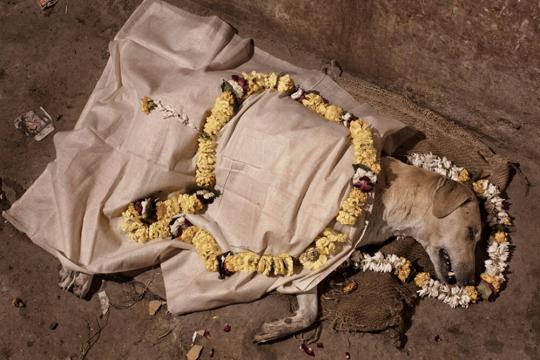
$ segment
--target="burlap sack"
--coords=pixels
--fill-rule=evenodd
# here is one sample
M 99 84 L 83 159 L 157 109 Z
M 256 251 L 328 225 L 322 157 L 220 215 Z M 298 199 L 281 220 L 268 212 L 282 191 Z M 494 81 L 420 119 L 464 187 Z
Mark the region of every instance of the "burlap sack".
M 489 177 L 491 181 L 504 190 L 508 184 L 510 173 L 509 160 L 503 156 L 495 154 L 489 147 L 458 125 L 432 111 L 417 105 L 403 96 L 387 91 L 368 82 L 353 77 L 336 77 L 335 80 L 359 102 L 367 102 L 378 111 L 404 123 L 410 127 L 420 132 L 423 137 L 401 147 L 397 152 L 418 152 L 422 153 L 431 152 L 440 156 L 445 156 L 460 166 L 467 168 L 472 173 L 474 178 Z

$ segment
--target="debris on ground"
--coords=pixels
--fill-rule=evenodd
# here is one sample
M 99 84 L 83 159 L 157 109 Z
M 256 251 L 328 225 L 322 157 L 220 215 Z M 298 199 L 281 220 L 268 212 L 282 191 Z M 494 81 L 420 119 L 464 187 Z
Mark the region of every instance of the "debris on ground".
M 49 324 L 49 329 L 51 330 L 55 330 L 58 326 L 59 325 L 58 322 L 55 321 Z
M 209 337 L 210 333 L 206 330 L 197 330 L 193 333 L 192 340 L 192 345 L 195 344 L 197 337 Z
M 310 356 L 315 356 L 315 354 L 312 348 L 307 346 L 305 343 L 302 343 L 300 347 L 300 351 L 301 350 L 305 353 Z
M 15 119 L 14 123 L 15 127 L 23 132 L 27 136 L 32 136 L 36 141 L 40 141 L 55 130 L 53 121 L 51 116 L 41 107 L 36 111 L 30 111 L 20 115 Z
M 222 329 L 226 332 L 230 332 L 231 330 L 231 325 L 227 323 L 223 326 L 225 327 Z
M 199 345 L 193 345 L 189 351 L 186 355 L 186 359 L 189 360 L 197 360 L 199 357 L 203 349 L 203 346 Z
M 151 300 L 148 305 L 148 312 L 150 316 L 154 316 L 159 310 L 165 302 L 161 300 Z
M 105 290 L 102 290 L 97 293 L 100 304 L 101 310 L 101 312 L 103 316 L 107 314 L 109 310 L 110 306 L 110 300 L 107 294 L 106 294 Z
M 103 330 L 108 324 L 109 316 L 108 312 L 104 318 L 103 322 L 100 322 L 99 319 L 96 319 L 96 325 L 93 327 L 90 322 L 86 319 L 87 332 L 87 336 L 85 340 L 81 343 L 79 360 L 86 360 L 88 353 L 92 348 L 99 340 Z
M 40 6 L 41 10 L 46 10 L 53 7 L 57 2 L 59 0 L 37 0 L 38 5 Z
M 26 306 L 25 304 L 20 298 L 16 297 L 12 299 L 12 305 L 18 308 L 24 308 Z
M 345 359 L 347 360 L 351 359 L 351 356 L 349 352 L 346 352 L 345 355 Z
M 342 289 L 343 294 L 349 294 L 355 291 L 358 287 L 358 283 L 354 280 L 351 280 L 347 282 Z
M 324 348 L 324 346 L 322 342 L 317 342 L 316 344 L 317 348 Z

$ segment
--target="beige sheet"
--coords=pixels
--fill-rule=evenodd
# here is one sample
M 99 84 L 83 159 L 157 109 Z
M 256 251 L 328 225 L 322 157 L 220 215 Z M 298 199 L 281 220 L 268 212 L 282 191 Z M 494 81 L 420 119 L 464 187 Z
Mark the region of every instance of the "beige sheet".
M 157 112 L 147 117 L 138 108 L 139 99 L 146 94 L 185 112 L 200 127 L 203 113 L 211 106 L 218 93 L 221 80 L 239 72 L 249 70 L 287 72 L 304 88 L 317 90 L 331 101 L 364 118 L 374 126 L 382 137 L 376 140 L 380 149 L 388 135 L 402 127 L 401 123 L 378 115 L 366 105 L 358 103 L 330 79 L 319 72 L 302 69 L 280 60 L 252 46 L 250 42 L 235 35 L 231 27 L 216 17 L 198 17 L 159 1 L 147 0 L 142 3 L 110 44 L 110 59 L 73 131 L 58 133 L 54 139 L 57 157 L 21 198 L 3 215 L 37 244 L 57 257 L 68 268 L 89 273 L 108 273 L 132 270 L 160 263 L 163 271 L 169 310 L 176 313 L 184 313 L 239 302 L 251 301 L 274 289 L 286 293 L 296 293 L 311 289 L 351 253 L 352 244 L 330 260 L 325 268 L 315 272 L 305 271 L 288 278 L 239 273 L 221 281 L 215 273 L 207 272 L 190 246 L 177 241 L 157 240 L 141 245 L 129 240 L 120 230 L 120 214 L 128 203 L 147 194 L 160 190 L 165 194 L 182 190 L 194 182 L 194 156 L 196 149 L 196 132 L 172 119 L 163 120 Z M 203 216 L 189 216 L 190 221 L 212 233 L 224 251 L 247 249 L 262 253 L 299 255 L 332 220 L 350 185 L 352 155 L 345 128 L 325 121 L 285 96 L 267 92 L 252 97 L 244 103 L 239 113 L 224 129 L 219 142 L 217 183 L 222 195 Z M 346 228 L 356 244 L 361 240 L 361 228 Z

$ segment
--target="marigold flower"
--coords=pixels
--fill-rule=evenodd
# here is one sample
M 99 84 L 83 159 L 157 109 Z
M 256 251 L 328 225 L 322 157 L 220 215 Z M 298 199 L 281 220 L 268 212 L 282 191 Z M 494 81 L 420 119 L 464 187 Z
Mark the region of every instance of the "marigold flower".
M 149 115 L 156 107 L 157 109 L 157 104 L 151 98 L 147 96 L 143 96 L 145 97 L 141 98 L 140 103 L 141 110 L 147 115 Z
M 408 260 L 406 260 L 403 265 L 396 269 L 395 273 L 404 284 L 409 277 L 411 272 L 411 262 Z
M 342 114 L 343 114 L 343 109 L 340 107 L 332 104 L 328 106 L 327 106 L 325 110 L 324 117 L 328 120 L 335 122 L 340 122 Z
M 458 181 L 462 183 L 466 182 L 470 180 L 470 176 L 469 172 L 465 169 L 463 169 L 459 171 L 458 176 Z
M 493 288 L 494 288 L 496 292 L 499 292 L 502 284 L 499 278 L 494 276 L 491 276 L 485 272 L 480 275 L 481 279 L 485 281 L 487 283 L 491 284 Z
M 316 270 L 323 266 L 327 261 L 327 256 L 320 253 L 315 247 L 309 247 L 305 252 L 300 255 L 299 260 L 304 267 L 309 270 Z
M 481 195 L 486 191 L 487 187 L 488 181 L 484 179 L 482 179 L 474 182 L 473 181 L 472 187 L 473 185 L 473 190 L 477 195 Z
M 341 208 L 336 219 L 340 223 L 346 225 L 353 225 L 361 214 L 366 201 L 367 201 L 368 195 L 360 190 L 355 188 L 353 188 L 346 197 L 341 204 Z
M 494 239 L 497 243 L 501 244 L 507 242 L 508 242 L 508 237 L 506 232 L 504 231 L 497 231 L 494 235 Z
M 479 295 L 475 287 L 473 286 L 465 286 L 465 291 L 471 302 L 474 303 L 478 302 L 479 296 Z
M 428 283 L 430 279 L 430 274 L 427 272 L 422 272 L 418 274 L 417 274 L 414 279 L 415 285 L 421 288 L 428 284 Z
M 279 77 L 277 88 L 278 91 L 284 93 L 289 93 L 293 91 L 295 87 L 294 81 L 293 81 L 289 75 L 290 74 L 286 74 L 284 75 Z
M 317 107 L 322 104 L 324 104 L 324 99 L 319 95 L 315 93 L 307 93 L 302 101 L 302 104 L 313 111 L 317 111 Z
M 183 231 L 179 238 L 181 241 L 190 244 L 192 244 L 192 241 L 194 237 L 197 233 L 198 232 L 198 228 L 195 226 L 191 226 L 189 227 Z

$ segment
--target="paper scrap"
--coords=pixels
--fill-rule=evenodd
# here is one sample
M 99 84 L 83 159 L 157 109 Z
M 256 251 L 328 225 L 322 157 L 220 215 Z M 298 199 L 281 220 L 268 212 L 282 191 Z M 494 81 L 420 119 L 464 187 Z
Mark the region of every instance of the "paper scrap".
M 100 304 L 102 315 L 106 315 L 109 310 L 110 306 L 110 301 L 108 296 L 105 291 L 106 290 L 102 290 L 97 293 Z

